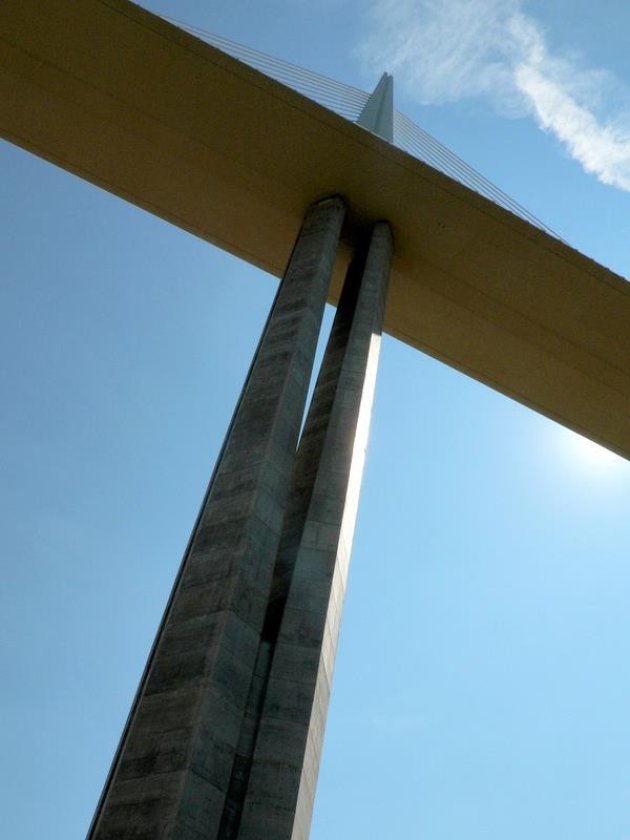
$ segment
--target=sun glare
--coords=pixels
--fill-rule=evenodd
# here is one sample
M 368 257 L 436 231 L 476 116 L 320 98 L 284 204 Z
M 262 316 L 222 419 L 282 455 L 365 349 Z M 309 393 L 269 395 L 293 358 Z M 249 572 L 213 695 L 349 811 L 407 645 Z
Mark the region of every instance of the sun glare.
M 624 463 L 624 459 L 602 446 L 574 432 L 567 432 L 567 439 L 569 454 L 576 462 L 583 466 L 599 470 L 608 470 L 620 466 Z

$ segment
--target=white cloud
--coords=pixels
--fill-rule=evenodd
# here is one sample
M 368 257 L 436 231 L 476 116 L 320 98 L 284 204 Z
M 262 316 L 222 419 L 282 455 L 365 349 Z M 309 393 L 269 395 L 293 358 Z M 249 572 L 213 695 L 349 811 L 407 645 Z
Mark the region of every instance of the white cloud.
M 577 56 L 551 54 L 541 24 L 523 12 L 521 0 L 374 0 L 371 11 L 373 29 L 359 51 L 373 71 L 388 70 L 414 99 L 423 104 L 449 102 L 471 97 L 485 97 L 503 114 L 509 116 L 531 115 L 542 129 L 554 135 L 587 172 L 593 174 L 602 182 L 630 191 L 630 95 L 607 71 L 583 69 Z M 622 93 L 621 111 L 612 116 L 606 113 L 606 103 Z

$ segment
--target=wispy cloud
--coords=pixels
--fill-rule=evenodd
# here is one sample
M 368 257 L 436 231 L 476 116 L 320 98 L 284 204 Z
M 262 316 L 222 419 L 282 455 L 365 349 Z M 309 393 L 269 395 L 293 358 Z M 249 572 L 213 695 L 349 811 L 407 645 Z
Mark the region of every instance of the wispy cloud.
M 472 97 L 485 97 L 504 116 L 532 116 L 542 129 L 554 135 L 587 172 L 596 176 L 601 182 L 630 191 L 630 93 L 609 72 L 585 68 L 577 55 L 556 55 L 550 50 L 542 25 L 524 12 L 521 0 L 373 0 L 371 11 L 373 27 L 359 52 L 374 71 L 389 70 L 416 101 L 424 104 L 454 101 Z M 617 112 L 611 113 L 610 102 L 618 103 Z

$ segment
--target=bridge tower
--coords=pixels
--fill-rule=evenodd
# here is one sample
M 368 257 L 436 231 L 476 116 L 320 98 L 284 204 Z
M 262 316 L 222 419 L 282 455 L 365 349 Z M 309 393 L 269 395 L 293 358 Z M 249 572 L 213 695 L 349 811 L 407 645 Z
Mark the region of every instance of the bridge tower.
M 225 840 L 306 840 L 309 831 L 371 414 L 392 250 L 392 234 L 387 221 L 378 222 L 354 249 L 308 412 L 300 435 L 319 333 L 346 210 L 343 198 L 334 195 L 316 202 L 307 212 L 261 338 L 187 548 L 89 833 L 91 840 L 134 840 L 138 837 Z M 391 142 L 393 138 L 393 79 L 385 73 L 359 115 L 358 124 Z

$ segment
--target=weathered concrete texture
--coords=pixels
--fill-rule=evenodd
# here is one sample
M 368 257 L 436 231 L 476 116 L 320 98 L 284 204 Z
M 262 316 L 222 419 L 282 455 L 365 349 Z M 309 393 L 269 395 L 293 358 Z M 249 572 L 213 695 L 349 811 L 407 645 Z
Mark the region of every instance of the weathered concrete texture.
M 363 272 L 356 262 L 351 267 L 334 323 L 300 445 L 264 635 L 274 647 L 237 840 L 306 840 L 308 835 L 356 514 L 372 405 L 392 247 L 389 225 L 381 222 L 375 226 Z
M 250 371 L 143 681 L 90 834 L 92 840 L 160 840 L 206 840 L 217 836 L 241 732 L 263 628 L 317 339 L 344 214 L 343 201 L 335 197 L 315 204 L 307 214 Z

